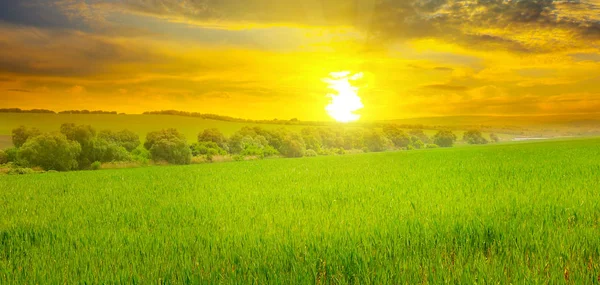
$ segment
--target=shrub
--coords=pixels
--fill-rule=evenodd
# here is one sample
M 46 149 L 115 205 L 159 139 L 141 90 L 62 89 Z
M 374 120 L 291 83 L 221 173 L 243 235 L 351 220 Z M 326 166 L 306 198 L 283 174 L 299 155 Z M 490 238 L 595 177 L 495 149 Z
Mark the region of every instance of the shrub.
M 206 129 L 201 133 L 198 136 L 198 141 L 199 143 L 208 142 L 212 142 L 219 146 L 219 147 L 223 149 L 227 149 L 227 141 L 225 137 L 221 132 L 221 131 L 215 128 L 210 128 L 212 129 Z
M 160 131 L 151 132 L 147 134 L 145 144 L 144 142 L 144 147 L 148 150 L 150 150 L 154 144 L 161 140 L 165 139 L 174 141 L 178 139 L 185 142 L 186 140 L 185 135 L 181 134 L 175 129 L 169 128 L 171 129 L 164 129 Z
M 470 144 L 487 144 L 488 142 L 482 135 L 482 133 L 478 130 L 470 130 L 466 132 L 465 131 L 463 138 L 464 141 Z
M 422 129 L 414 129 L 409 131 L 409 135 L 412 137 L 415 137 L 425 143 L 429 143 L 430 142 L 430 138 L 426 135 Z
M 490 136 L 490 140 L 496 143 L 497 143 L 501 140 L 500 139 L 495 133 L 491 133 Z
M 413 146 L 414 149 L 421 149 L 425 148 L 425 144 L 419 139 L 417 137 L 413 137 L 410 146 Z
M 384 134 L 383 132 L 377 131 L 371 131 L 364 136 L 364 142 L 369 151 L 375 152 L 379 152 L 387 150 L 392 143 Z
M 6 152 L 2 150 L 0 150 L 0 164 L 5 164 L 9 162 L 8 158 L 8 154 L 6 154 Z
M 190 146 L 191 151 L 193 156 L 206 155 L 210 154 L 211 155 L 224 155 L 228 153 L 217 144 L 218 143 L 212 142 L 198 142 L 200 143 L 195 143 Z
M 66 171 L 78 168 L 77 158 L 81 152 L 81 146 L 76 142 L 68 140 L 65 135 L 54 133 L 46 133 L 28 140 L 21 148 L 18 154 L 19 157 L 26 161 L 28 165 L 41 167 L 45 170 L 49 170 Z
M 16 148 L 20 148 L 29 138 L 32 138 L 41 134 L 41 133 L 38 129 L 34 128 L 28 129 L 24 126 L 21 126 L 17 128 L 12 130 L 12 138 L 13 144 Z
M 15 147 L 12 147 L 5 149 L 4 152 L 6 155 L 7 161 L 10 162 L 16 162 L 18 158 L 18 149 Z
M 155 162 L 164 161 L 174 164 L 191 164 L 192 152 L 184 136 L 175 129 L 162 129 L 164 130 L 148 133 L 144 147 L 149 151 L 152 158 Z
M 452 147 L 457 139 L 456 135 L 452 132 L 449 130 L 440 130 L 433 138 L 433 142 L 440 147 Z
M 429 149 L 435 149 L 440 147 L 436 144 L 427 144 L 426 148 Z
M 12 175 L 19 175 L 32 174 L 36 172 L 33 169 L 29 168 L 16 167 L 18 168 L 11 168 L 7 173 L 7 174 Z
M 91 164 L 90 169 L 93 170 L 97 170 L 101 169 L 101 162 L 99 161 L 95 161 L 95 162 Z
M 387 125 L 383 127 L 383 131 L 387 137 L 391 140 L 395 147 L 406 147 L 410 143 L 410 139 L 408 135 L 396 125 Z
M 307 151 L 306 149 L 305 156 L 310 157 L 315 157 L 317 156 L 317 152 L 311 149 L 308 149 Z
M 108 130 L 104 130 L 99 132 L 98 137 L 99 138 L 115 144 L 124 148 L 129 152 L 130 152 L 137 148 L 140 144 L 140 140 L 138 135 L 132 131 L 126 130 L 121 131 L 116 133 L 112 131 Z
M 292 138 L 288 138 L 283 141 L 283 143 L 281 153 L 286 157 L 292 158 L 295 157 L 300 157 L 304 156 L 306 149 L 305 151 L 305 146 L 302 140 Z
M 164 138 L 154 143 L 149 151 L 150 151 L 151 156 L 154 161 L 165 161 L 172 164 L 187 164 L 191 163 L 192 153 L 190 149 L 185 141 L 178 138 Z

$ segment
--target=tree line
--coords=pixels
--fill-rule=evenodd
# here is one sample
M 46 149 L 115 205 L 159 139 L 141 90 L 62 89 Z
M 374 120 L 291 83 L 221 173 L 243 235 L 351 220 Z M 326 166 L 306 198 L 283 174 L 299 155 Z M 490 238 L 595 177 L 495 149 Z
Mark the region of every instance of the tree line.
M 89 111 L 91 110 L 67 110 L 58 112 L 58 113 L 52 110 L 42 109 L 35 109 L 25 110 L 18 108 L 0 108 L 0 113 L 31 113 L 54 114 L 107 114 L 114 115 L 119 114 L 115 111 L 111 111 L 95 110 Z
M 374 152 L 393 150 L 407 150 L 446 147 L 451 147 L 457 142 L 457 137 L 451 130 L 441 130 L 431 137 L 424 133 L 422 129 L 415 129 L 405 132 L 399 125 L 387 125 L 382 128 L 364 128 L 360 127 L 340 128 L 323 128 L 307 127 L 298 132 L 293 132 L 284 128 L 269 130 L 259 127 L 244 127 L 227 138 L 220 130 L 214 128 L 206 129 L 199 133 L 195 142 L 190 144 L 185 136 L 175 129 L 165 129 L 148 133 L 143 144 L 137 134 L 128 130 L 117 131 L 105 130 L 97 131 L 90 125 L 61 124 L 59 131 L 45 133 L 36 128 L 20 127 L 12 130 L 13 147 L 0 152 L 0 164 L 10 163 L 18 167 L 39 167 L 45 170 L 61 171 L 99 169 L 102 163 L 115 162 L 130 162 L 147 163 L 151 161 L 175 164 L 190 164 L 193 157 L 200 157 L 206 161 L 212 161 L 215 156 L 231 156 L 237 160 L 247 157 L 265 158 L 279 156 L 291 158 L 295 157 L 344 154 L 351 151 Z M 471 144 L 484 144 L 488 142 L 478 130 L 472 130 L 465 133 L 463 140 Z M 489 140 L 498 141 L 498 137 L 492 134 Z

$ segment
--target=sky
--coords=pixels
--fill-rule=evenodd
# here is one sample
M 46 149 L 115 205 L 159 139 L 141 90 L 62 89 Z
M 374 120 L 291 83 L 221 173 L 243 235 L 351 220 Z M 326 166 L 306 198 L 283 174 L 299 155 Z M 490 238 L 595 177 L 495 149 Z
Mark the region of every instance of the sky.
M 361 74 L 360 79 L 351 81 L 365 108 L 358 112 L 364 120 L 376 120 L 434 116 L 477 115 L 534 115 L 600 113 L 600 0 L 333 0 L 134 0 L 112 1 L 86 0 L 0 0 L 0 108 L 45 108 L 59 111 L 73 109 L 106 110 L 130 113 L 168 109 L 225 115 L 251 119 L 274 119 L 331 120 L 325 109 L 332 99 L 327 79 L 333 74 Z

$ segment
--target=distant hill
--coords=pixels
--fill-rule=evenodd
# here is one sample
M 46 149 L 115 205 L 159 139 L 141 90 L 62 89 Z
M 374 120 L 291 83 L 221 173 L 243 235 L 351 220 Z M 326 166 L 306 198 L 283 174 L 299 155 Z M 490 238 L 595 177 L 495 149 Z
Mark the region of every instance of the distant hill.
M 551 127 L 600 127 L 600 113 L 594 114 L 583 114 L 561 115 L 525 116 L 454 116 L 432 117 L 427 117 L 406 119 L 390 120 L 385 122 L 400 124 L 420 124 L 432 126 L 473 126 L 516 127 L 538 128 Z

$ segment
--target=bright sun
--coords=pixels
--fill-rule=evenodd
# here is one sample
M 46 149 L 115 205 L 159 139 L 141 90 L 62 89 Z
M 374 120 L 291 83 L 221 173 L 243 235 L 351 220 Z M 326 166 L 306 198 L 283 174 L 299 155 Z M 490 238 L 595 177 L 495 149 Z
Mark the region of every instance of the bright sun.
M 330 74 L 330 77 L 324 79 L 330 89 L 335 90 L 337 94 L 328 94 L 327 96 L 331 98 L 330 104 L 326 106 L 326 110 L 331 117 L 337 121 L 347 123 L 356 121 L 360 119 L 360 115 L 353 113 L 365 107 L 357 93 L 359 88 L 351 85 L 351 80 L 357 80 L 363 77 L 363 73 L 351 74 L 351 72 L 343 71 L 345 72 L 334 72 Z

